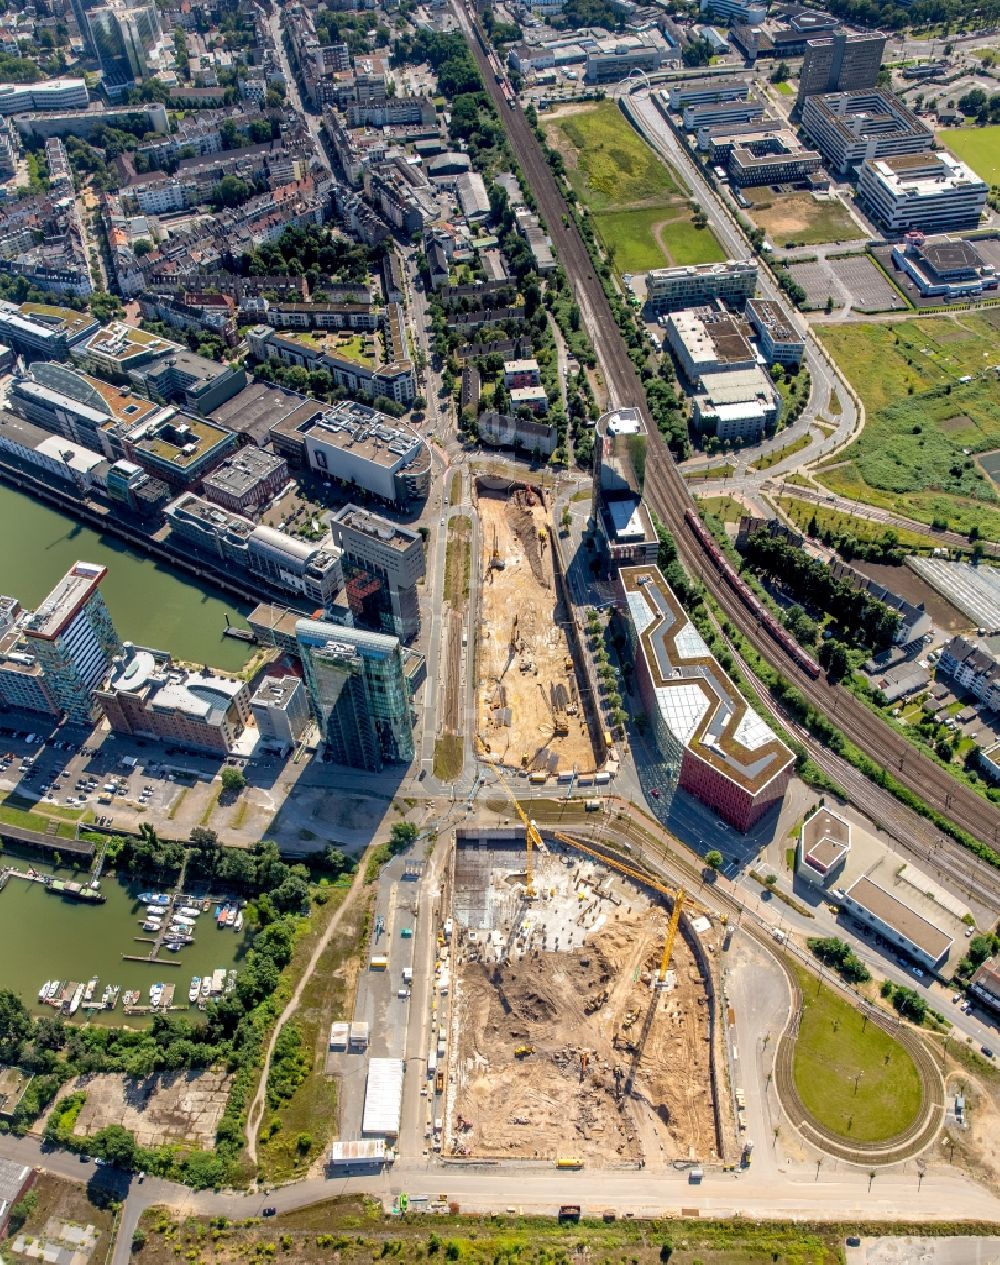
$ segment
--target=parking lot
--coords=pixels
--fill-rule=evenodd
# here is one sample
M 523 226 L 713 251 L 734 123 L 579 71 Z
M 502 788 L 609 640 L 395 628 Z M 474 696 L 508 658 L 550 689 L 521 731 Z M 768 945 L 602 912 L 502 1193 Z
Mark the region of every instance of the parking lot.
M 835 307 L 842 308 L 847 298 L 852 308 L 861 312 L 879 312 L 906 309 L 906 301 L 867 254 L 830 259 L 788 264 L 787 269 L 793 278 L 807 293 L 806 307 L 814 310 L 823 308 L 831 296 Z

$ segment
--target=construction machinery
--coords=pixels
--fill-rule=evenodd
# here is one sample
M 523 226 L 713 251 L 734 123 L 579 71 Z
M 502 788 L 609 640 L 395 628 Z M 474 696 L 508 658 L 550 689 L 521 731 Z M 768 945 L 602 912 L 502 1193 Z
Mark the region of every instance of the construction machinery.
M 655 987 L 662 988 L 665 984 L 686 895 L 682 888 L 670 889 L 645 872 L 607 855 L 571 836 L 556 830 L 550 830 L 551 837 L 573 849 L 587 855 L 602 865 L 617 872 L 664 897 L 673 909 L 655 982 Z M 532 848 L 545 851 L 544 842 L 534 821 L 529 818 L 508 781 L 497 767 L 492 768 L 498 782 L 506 793 L 525 828 L 526 854 L 526 885 L 528 898 L 533 897 Z
M 526 1058 L 534 1053 L 534 1047 L 530 1045 L 519 1045 L 514 1050 L 514 1057 L 520 1059 Z
M 505 561 L 501 555 L 499 550 L 498 537 L 498 532 L 495 527 L 493 545 L 490 562 L 491 569 L 500 570 L 505 569 Z

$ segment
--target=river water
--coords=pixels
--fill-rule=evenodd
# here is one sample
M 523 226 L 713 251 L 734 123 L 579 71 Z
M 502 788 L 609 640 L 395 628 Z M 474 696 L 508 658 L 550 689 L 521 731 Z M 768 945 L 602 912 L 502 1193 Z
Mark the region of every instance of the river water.
M 249 659 L 249 644 L 222 636 L 226 614 L 233 623 L 244 627 L 249 606 L 136 551 L 114 536 L 101 534 L 22 493 L 0 484 L 0 539 L 5 543 L 0 553 L 0 592 L 17 598 L 24 606 L 34 608 L 77 559 L 99 563 L 109 568 L 101 589 L 121 639 L 167 651 L 177 659 L 237 672 Z
M 149 935 L 140 928 L 146 909 L 135 900 L 137 893 L 153 884 L 126 884 L 105 876 L 100 885 L 108 900 L 103 905 L 73 902 L 47 892 L 42 884 L 11 877 L 0 895 L 0 986 L 16 991 L 36 1015 L 57 1013 L 38 1001 L 38 991 L 47 979 L 86 983 L 93 975 L 98 977 L 97 999 L 108 983 L 142 991 L 141 1004 L 148 1005 L 148 988 L 156 982 L 176 984 L 175 1005 L 188 1006 L 188 990 L 192 976 L 211 974 L 215 969 L 237 967 L 245 934 L 218 928 L 211 908 L 196 920 L 195 942 L 176 953 L 161 948 L 160 958 L 178 965 L 166 966 L 122 961 L 122 954 L 146 955 L 152 946 L 135 941 Z M 4 862 L 24 871 L 34 868 L 37 872 L 86 881 L 86 873 L 78 874 L 67 869 L 58 871 L 31 858 L 18 856 L 15 849 L 4 849 Z M 123 1018 L 121 1000 L 113 1012 L 78 1012 L 75 1019 L 136 1025 L 143 1021 L 138 1017 Z

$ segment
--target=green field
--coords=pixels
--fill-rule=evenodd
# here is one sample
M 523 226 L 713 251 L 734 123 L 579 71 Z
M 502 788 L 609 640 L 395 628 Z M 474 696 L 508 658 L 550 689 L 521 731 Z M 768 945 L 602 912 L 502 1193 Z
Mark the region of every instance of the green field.
M 849 536 L 857 540 L 868 542 L 883 540 L 887 530 L 892 530 L 902 548 L 929 551 L 940 543 L 935 537 L 896 527 L 887 528 L 885 524 L 788 496 L 779 496 L 776 501 L 782 510 L 801 531 L 805 532 L 810 522 L 815 518 L 820 536 L 829 530 L 834 537 Z M 786 478 L 785 483 L 793 482 L 793 478 Z
M 793 1072 L 801 1102 L 820 1124 L 840 1136 L 859 1142 L 874 1142 L 894 1137 L 914 1122 L 922 1105 L 922 1090 L 917 1068 L 908 1052 L 880 1028 L 871 1022 L 865 1023 L 861 1013 L 809 973 L 793 964 L 803 998 L 803 1009 L 794 1053 Z
M 709 229 L 695 229 L 686 194 L 673 173 L 636 132 L 614 102 L 606 101 L 547 122 L 547 141 L 562 153 L 570 183 L 579 200 L 589 208 L 597 232 L 619 275 L 665 266 L 717 261 L 726 257 Z
M 947 129 L 938 133 L 938 139 L 956 155 L 971 166 L 976 173 L 991 186 L 1000 183 L 1000 125 L 980 127 L 976 126 Z
M 882 325 L 862 323 L 817 328 L 818 333 L 862 398 L 867 412 L 866 428 L 851 445 L 819 470 L 818 477 L 830 490 L 865 503 L 897 510 L 924 523 L 942 519 L 964 533 L 975 525 L 988 539 L 1000 539 L 1000 497 L 973 457 L 1000 447 L 1000 398 L 992 365 L 997 362 L 997 337 L 1000 313 L 989 312 L 957 318 L 939 317 Z M 972 374 L 974 380 L 963 384 L 959 378 Z
M 553 127 L 567 139 L 575 152 L 575 161 L 566 161 L 572 185 L 580 198 L 594 211 L 655 200 L 665 204 L 685 195 L 671 172 L 632 127 L 614 102 L 607 100 L 593 107 L 555 120 Z

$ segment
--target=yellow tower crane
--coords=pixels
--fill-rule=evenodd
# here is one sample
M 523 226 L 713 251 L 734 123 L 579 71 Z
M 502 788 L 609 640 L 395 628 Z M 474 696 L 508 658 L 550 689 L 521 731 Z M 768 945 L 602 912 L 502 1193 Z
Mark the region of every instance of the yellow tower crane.
M 533 847 L 543 849 L 543 841 L 535 823 L 530 819 L 518 800 L 512 787 L 496 766 L 492 768 L 498 782 L 505 792 L 525 828 L 526 846 L 526 885 L 528 898 L 534 897 L 531 852 Z
M 665 983 L 682 912 L 687 898 L 683 888 L 670 889 L 647 873 L 603 853 L 560 831 L 552 830 L 550 836 L 570 847 L 589 856 L 603 865 L 657 892 L 671 903 L 672 911 L 655 984 L 661 988 Z M 493 772 L 525 827 L 526 857 L 526 884 L 528 898 L 534 897 L 531 853 L 533 847 L 543 850 L 544 844 L 535 822 L 529 818 L 509 783 L 497 766 L 493 766 Z

